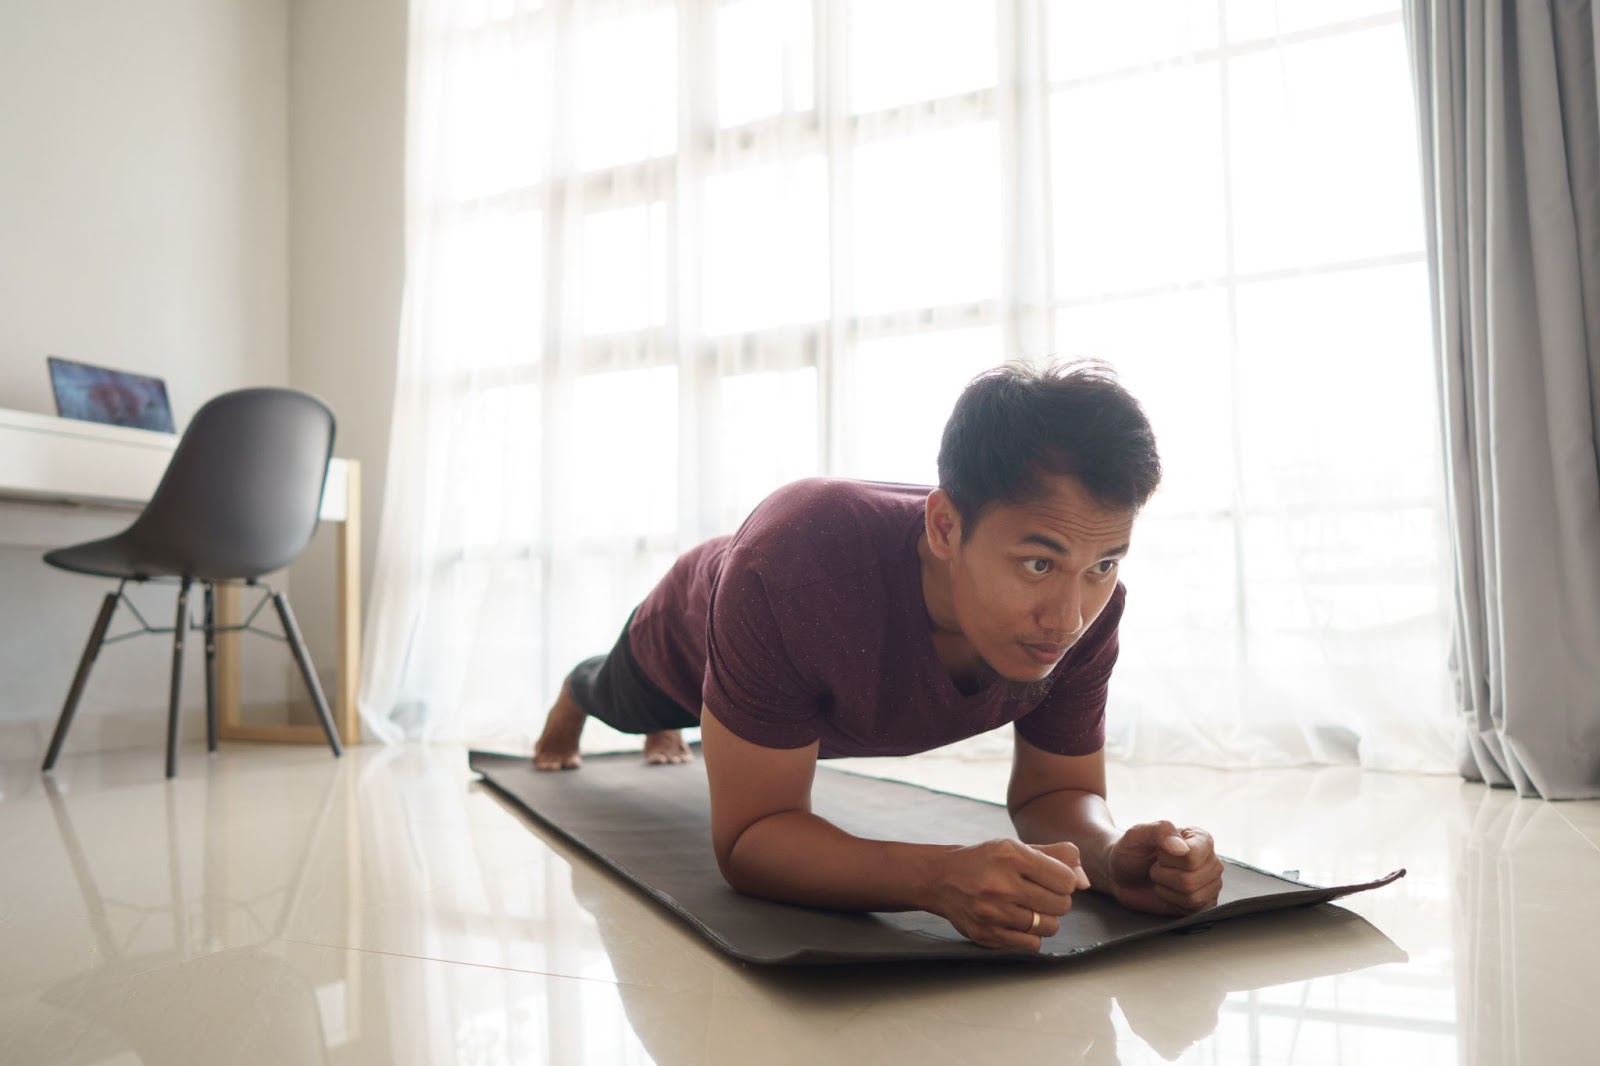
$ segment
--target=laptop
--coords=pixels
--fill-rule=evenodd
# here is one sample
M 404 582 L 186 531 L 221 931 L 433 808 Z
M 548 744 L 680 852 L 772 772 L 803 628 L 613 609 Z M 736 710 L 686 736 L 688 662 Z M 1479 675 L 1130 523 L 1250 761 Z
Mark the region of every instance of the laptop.
M 169 433 L 175 432 L 171 409 L 165 383 L 160 378 L 85 364 L 50 356 L 47 360 L 57 413 L 60 417 Z

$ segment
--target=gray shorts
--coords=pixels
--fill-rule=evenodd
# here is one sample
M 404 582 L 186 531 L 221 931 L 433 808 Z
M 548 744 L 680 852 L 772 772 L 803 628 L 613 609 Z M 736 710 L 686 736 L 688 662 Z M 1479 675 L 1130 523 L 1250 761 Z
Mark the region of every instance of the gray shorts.
M 633 617 L 631 613 L 611 653 L 583 660 L 568 674 L 567 683 L 572 697 L 587 713 L 620 732 L 631 734 L 644 734 L 665 730 L 698 727 L 700 718 L 665 694 L 643 674 L 631 652 L 628 635 Z

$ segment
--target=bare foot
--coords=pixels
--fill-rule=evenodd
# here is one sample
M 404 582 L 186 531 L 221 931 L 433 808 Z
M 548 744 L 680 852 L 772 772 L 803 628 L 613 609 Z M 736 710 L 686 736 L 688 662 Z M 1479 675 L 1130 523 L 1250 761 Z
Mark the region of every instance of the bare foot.
M 652 765 L 686 764 L 693 761 L 693 756 L 687 745 L 683 742 L 681 731 L 675 729 L 650 733 L 645 735 L 644 754 L 646 763 Z
M 534 747 L 533 763 L 536 770 L 574 770 L 581 767 L 582 761 L 579 752 L 579 740 L 587 713 L 571 698 L 564 683 L 561 692 L 548 714 L 544 728 Z

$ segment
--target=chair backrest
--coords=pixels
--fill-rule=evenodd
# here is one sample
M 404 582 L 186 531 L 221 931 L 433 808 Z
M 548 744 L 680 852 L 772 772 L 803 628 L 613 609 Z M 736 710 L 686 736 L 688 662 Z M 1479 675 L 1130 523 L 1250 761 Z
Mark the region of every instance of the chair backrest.
M 193 416 L 154 495 L 125 535 L 180 565 L 193 578 L 249 579 L 284 567 L 300 553 L 315 531 L 335 430 L 334 413 L 318 399 L 298 391 L 278 388 L 253 388 L 222 394 L 205 403 Z

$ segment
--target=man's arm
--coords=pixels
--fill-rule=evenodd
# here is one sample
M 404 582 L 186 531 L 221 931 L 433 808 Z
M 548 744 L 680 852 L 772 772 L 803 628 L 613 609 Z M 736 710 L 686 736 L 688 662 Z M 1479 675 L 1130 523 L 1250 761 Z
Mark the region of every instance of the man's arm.
M 1038 950 L 1041 937 L 1053 935 L 1076 887 L 1086 887 L 1071 843 L 1038 848 L 1003 840 L 968 846 L 915 844 L 857 838 L 810 812 L 810 795 L 819 745 L 787 750 L 765 748 L 742 739 L 723 726 L 708 708 L 701 709 L 702 752 L 710 784 L 713 842 L 719 867 L 728 883 L 739 892 L 783 902 L 853 911 L 927 910 L 949 919 L 962 934 L 985 946 Z
M 1065 840 L 1076 844 L 1091 886 L 1133 909 L 1154 913 L 1187 913 L 1215 905 L 1221 886 L 1222 867 L 1208 833 L 1191 827 L 1180 829 L 1168 821 L 1145 823 L 1121 830 L 1114 825 L 1106 800 L 1104 751 L 1082 756 L 1062 756 L 1043 751 L 1017 734 L 1007 804 L 1014 825 L 1022 841 L 1038 846 Z

